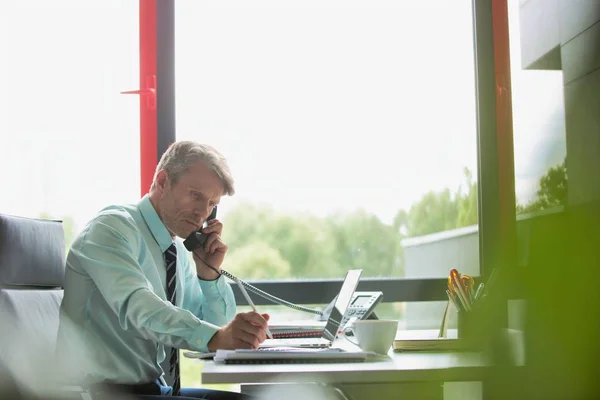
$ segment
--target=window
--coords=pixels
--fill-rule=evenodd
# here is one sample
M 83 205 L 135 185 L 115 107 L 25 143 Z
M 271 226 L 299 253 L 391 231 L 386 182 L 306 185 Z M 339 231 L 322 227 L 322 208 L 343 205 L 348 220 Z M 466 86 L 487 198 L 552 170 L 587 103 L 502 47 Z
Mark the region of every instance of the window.
M 342 1 L 265 1 L 197 2 L 183 0 L 176 3 L 176 77 L 178 139 L 193 139 L 213 144 L 229 159 L 237 184 L 237 195 L 222 202 L 219 212 L 226 225 L 224 235 L 231 252 L 226 262 L 229 269 L 249 279 L 296 278 L 341 278 L 349 267 L 363 268 L 365 277 L 445 277 L 451 266 L 478 275 L 477 248 L 460 249 L 463 232 L 457 229 L 477 225 L 476 136 L 472 2 Z M 457 265 L 450 259 L 408 264 L 420 256 L 409 256 L 403 240 L 442 232 L 441 236 L 422 238 L 421 243 L 454 242 L 453 255 L 466 251 L 473 254 L 471 265 Z M 411 239 L 406 244 L 412 246 L 419 240 Z
M 563 73 L 560 60 L 560 43 L 556 42 L 547 49 L 543 39 L 545 24 L 538 16 L 537 11 L 542 4 L 525 4 L 516 0 L 509 0 L 509 15 L 514 145 L 515 157 L 515 174 L 517 213 L 522 216 L 566 205 L 567 199 L 566 142 L 564 88 Z M 550 29 L 558 29 L 558 23 L 552 23 Z
M 4 151 L 0 161 L 0 183 L 5 189 L 0 197 L 0 210 L 5 213 L 23 216 L 64 219 L 67 245 L 97 211 L 111 203 L 136 201 L 139 197 L 139 100 L 137 96 L 122 96 L 119 92 L 137 87 L 139 79 L 139 22 L 138 2 L 123 1 L 37 0 L 4 1 L 0 6 L 1 27 L 0 51 L 5 61 L 0 66 L 0 142 Z

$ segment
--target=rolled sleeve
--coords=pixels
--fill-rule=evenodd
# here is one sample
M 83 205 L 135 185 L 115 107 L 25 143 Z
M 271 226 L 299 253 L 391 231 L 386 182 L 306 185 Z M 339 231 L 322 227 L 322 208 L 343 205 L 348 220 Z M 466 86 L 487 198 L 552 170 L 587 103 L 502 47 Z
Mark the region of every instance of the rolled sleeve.
M 98 217 L 89 227 L 84 240 L 78 248 L 74 248 L 70 254 L 69 264 L 88 274 L 97 286 L 103 297 L 117 316 L 122 329 L 135 329 L 142 337 L 170 346 L 195 350 L 205 349 L 207 340 L 216 332 L 215 327 L 208 326 L 189 311 L 174 306 L 169 302 L 160 298 L 152 291 L 151 286 L 144 274 L 136 257 L 138 242 L 134 235 L 128 235 L 127 232 L 136 232 L 131 220 L 115 214 Z
M 183 301 L 181 305 L 184 309 L 188 310 L 198 318 L 204 322 L 221 327 L 229 323 L 235 315 L 236 311 L 235 299 L 230 285 L 226 282 L 226 278 L 222 276 L 213 281 L 205 281 L 198 278 L 196 274 L 195 266 L 191 260 L 191 253 L 188 252 L 189 256 L 182 265 L 186 274 L 185 279 L 185 291 Z M 198 332 L 198 340 L 205 340 L 204 332 Z

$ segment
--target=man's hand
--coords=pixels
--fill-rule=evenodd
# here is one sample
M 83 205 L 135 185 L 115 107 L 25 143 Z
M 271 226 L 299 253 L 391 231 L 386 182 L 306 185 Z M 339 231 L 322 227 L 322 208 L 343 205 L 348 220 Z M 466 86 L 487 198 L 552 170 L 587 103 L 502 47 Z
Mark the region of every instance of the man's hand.
M 217 218 L 209 221 L 206 228 L 203 228 L 202 233 L 208 235 L 203 246 L 197 249 L 193 253 L 193 258 L 196 265 L 197 275 L 204 280 L 214 280 L 218 278 L 219 274 L 208 267 L 206 264 L 211 266 L 220 272 L 220 267 L 223 261 L 228 248 L 221 238 L 221 234 L 223 229 L 223 225 Z
M 269 314 L 261 314 L 251 311 L 252 312 L 241 313 L 237 314 L 229 324 L 222 328 L 212 337 L 207 346 L 212 353 L 218 349 L 257 349 L 262 342 L 266 339 L 266 331 L 268 324 Z

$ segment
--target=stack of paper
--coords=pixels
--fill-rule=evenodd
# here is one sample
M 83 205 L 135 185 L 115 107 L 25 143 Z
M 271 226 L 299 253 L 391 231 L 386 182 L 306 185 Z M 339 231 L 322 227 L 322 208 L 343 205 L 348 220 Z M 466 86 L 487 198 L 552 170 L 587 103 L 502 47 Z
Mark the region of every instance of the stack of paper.
M 438 332 L 434 330 L 407 330 L 405 331 L 399 331 L 393 343 L 393 349 L 397 351 L 415 351 L 419 350 L 440 351 L 448 351 L 465 350 L 470 348 L 469 344 L 466 340 L 456 338 L 456 334 L 455 330 L 450 330 L 450 337 L 439 337 Z
M 350 352 L 335 348 L 323 349 L 276 348 L 269 348 L 258 350 L 217 350 L 214 361 L 230 364 L 236 363 L 241 364 L 299 363 L 320 363 L 343 362 L 364 362 L 369 356 L 375 354 L 368 352 Z
M 430 339 L 407 339 L 395 340 L 393 344 L 394 350 L 403 351 L 427 350 L 434 351 L 451 351 L 468 349 L 468 343 L 461 339 L 441 338 L 432 338 Z
M 269 328 L 274 338 L 290 338 L 319 337 L 323 336 L 325 321 L 315 321 L 309 320 L 307 321 L 290 321 L 279 324 L 269 324 Z

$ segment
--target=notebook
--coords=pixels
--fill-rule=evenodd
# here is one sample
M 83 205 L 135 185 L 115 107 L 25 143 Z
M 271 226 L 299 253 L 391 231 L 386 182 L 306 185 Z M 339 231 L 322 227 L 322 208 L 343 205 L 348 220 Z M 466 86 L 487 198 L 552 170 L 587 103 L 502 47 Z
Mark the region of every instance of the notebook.
M 275 348 L 267 348 L 260 350 L 217 350 L 213 361 L 228 364 L 254 364 L 293 363 L 309 363 L 362 362 L 376 355 L 372 353 L 359 351 L 355 352 L 349 352 L 339 349 L 329 348 L 325 349 Z
M 450 329 L 447 337 L 439 337 L 438 330 L 407 330 L 398 332 L 393 343 L 393 349 L 396 351 L 455 351 L 469 349 L 471 344 L 464 339 L 458 339 L 456 335 L 456 330 Z
M 341 327 L 342 321 L 359 281 L 362 271 L 362 269 L 348 271 L 328 320 L 319 338 L 293 338 L 267 339 L 261 344 L 260 348 L 278 347 L 326 348 L 330 347 L 333 341 L 337 336 L 338 332 Z
M 321 337 L 327 321 L 303 320 L 298 320 L 296 321 L 287 321 L 284 323 L 279 323 L 269 324 L 269 328 L 274 338 L 291 338 L 314 337 Z

